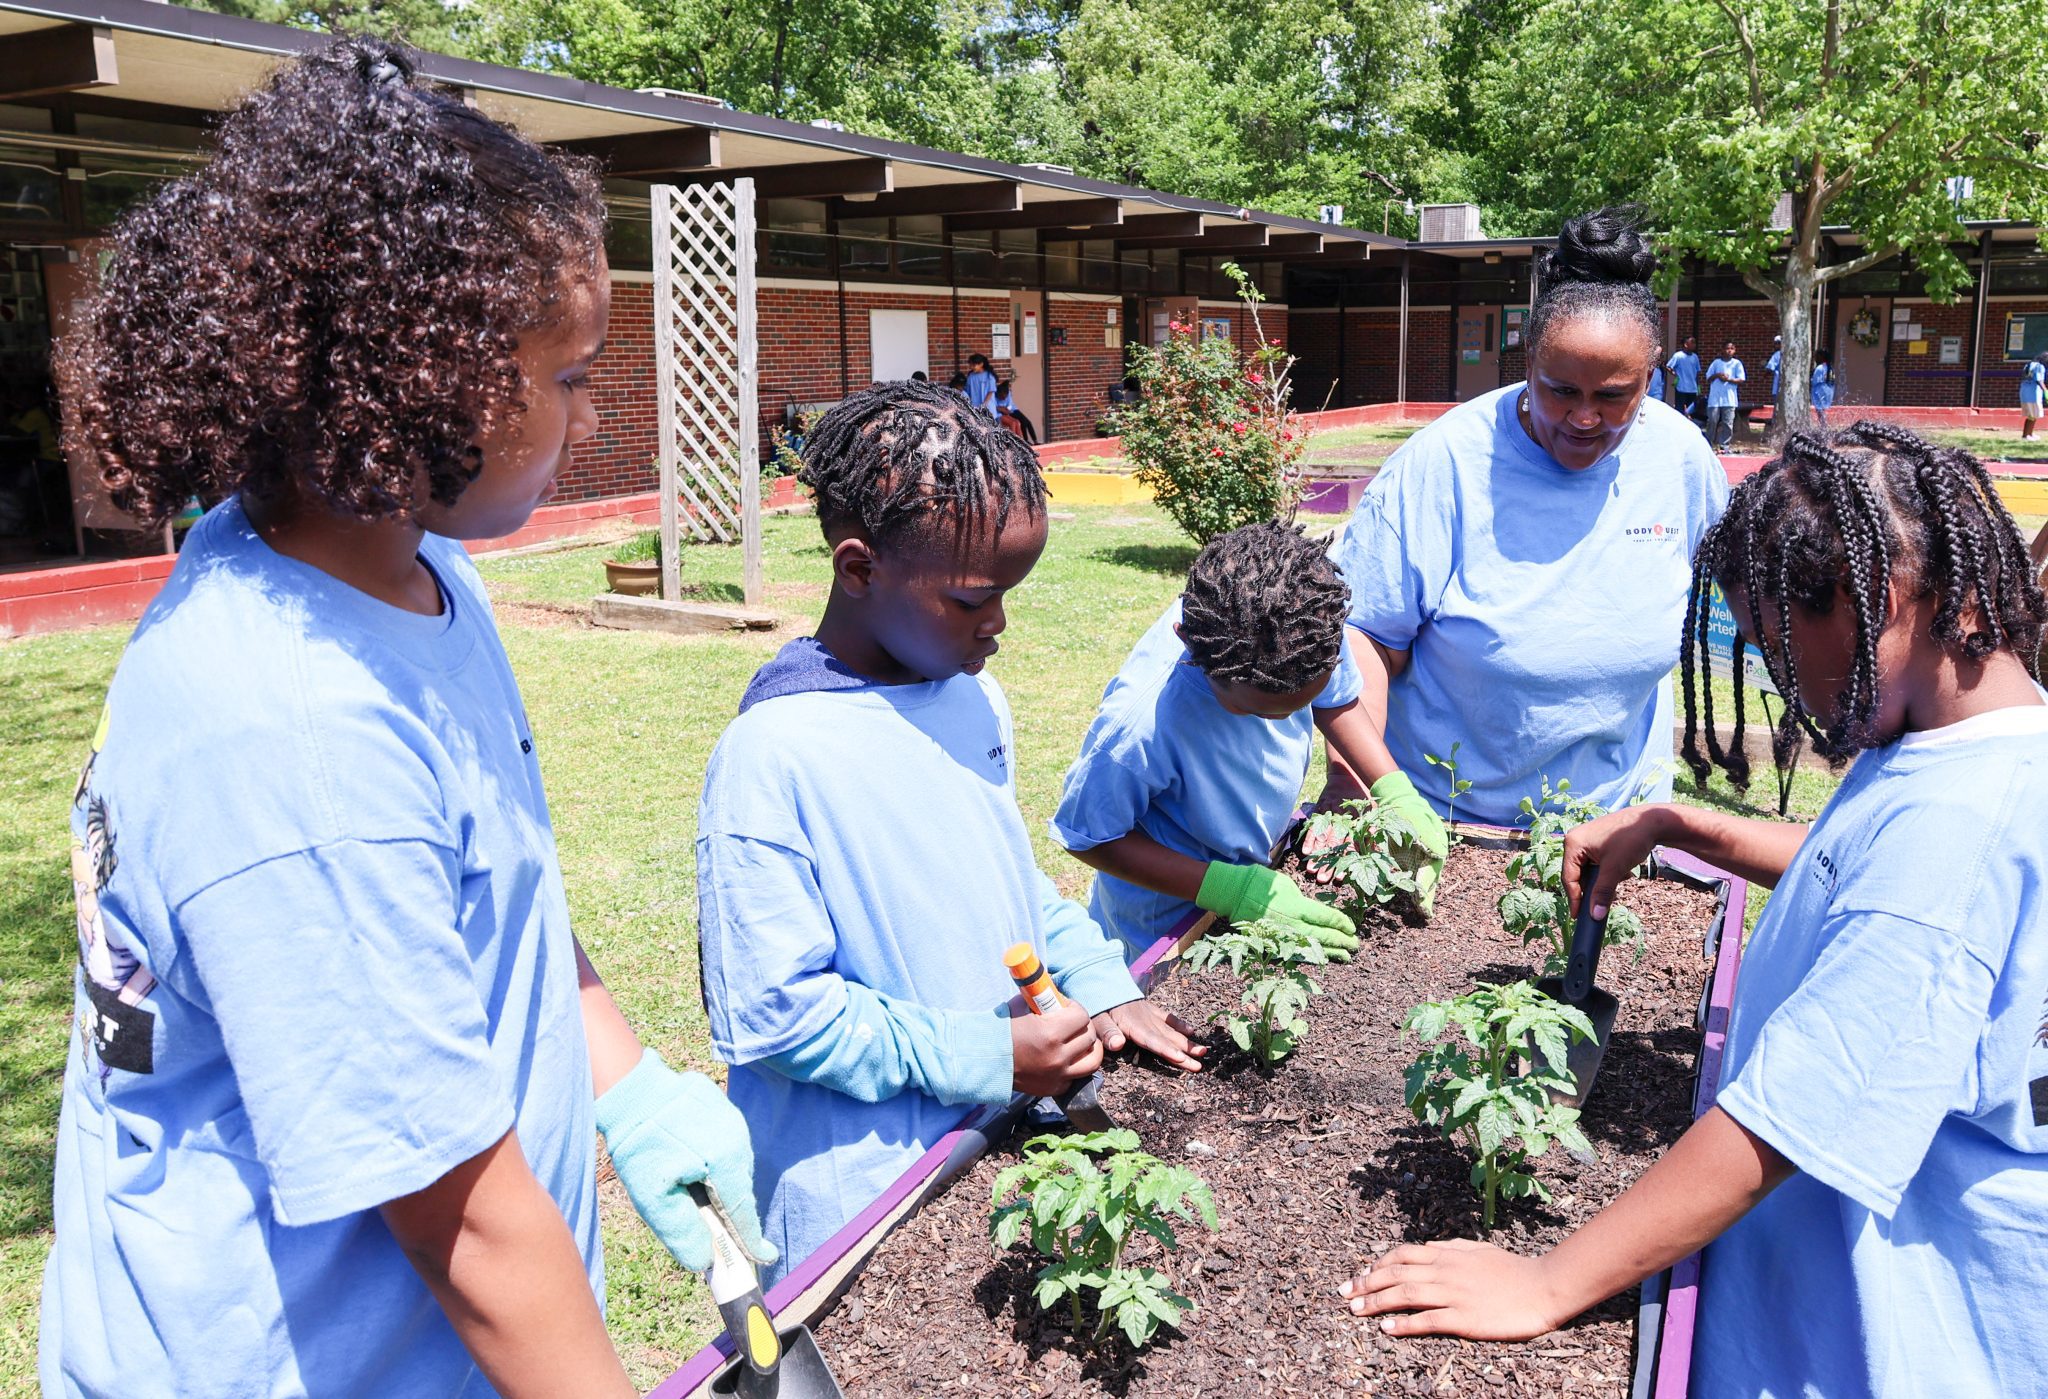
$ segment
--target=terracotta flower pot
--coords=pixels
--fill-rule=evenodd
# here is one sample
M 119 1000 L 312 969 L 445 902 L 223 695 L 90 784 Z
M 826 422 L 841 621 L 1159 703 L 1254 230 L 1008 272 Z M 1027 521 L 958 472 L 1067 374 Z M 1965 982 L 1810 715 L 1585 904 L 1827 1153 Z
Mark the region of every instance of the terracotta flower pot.
M 656 561 L 624 562 L 606 559 L 605 566 L 610 592 L 636 596 L 647 596 L 657 594 L 660 584 L 660 566 Z

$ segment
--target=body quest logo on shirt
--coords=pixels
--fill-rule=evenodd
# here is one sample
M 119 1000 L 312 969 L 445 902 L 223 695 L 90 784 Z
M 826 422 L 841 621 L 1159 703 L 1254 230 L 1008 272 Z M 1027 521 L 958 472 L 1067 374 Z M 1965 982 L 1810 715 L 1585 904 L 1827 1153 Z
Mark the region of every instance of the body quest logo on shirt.
M 1674 541 L 1681 535 L 1678 526 L 1656 523 L 1624 528 L 1623 534 L 1626 538 L 1657 543 Z
M 999 743 L 988 750 L 986 756 L 999 770 L 1007 772 L 1007 745 Z

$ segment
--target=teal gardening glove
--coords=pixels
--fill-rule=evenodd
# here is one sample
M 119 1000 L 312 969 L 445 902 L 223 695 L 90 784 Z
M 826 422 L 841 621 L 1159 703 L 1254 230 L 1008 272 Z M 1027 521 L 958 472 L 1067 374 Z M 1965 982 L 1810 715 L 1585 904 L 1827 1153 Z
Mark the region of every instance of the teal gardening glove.
M 1414 844 L 1397 853 L 1403 864 L 1409 866 L 1416 881 L 1415 901 L 1419 912 L 1426 918 L 1434 913 L 1434 896 L 1448 849 L 1448 831 L 1435 809 L 1416 789 L 1407 774 L 1397 769 L 1371 784 L 1369 792 L 1376 804 L 1387 808 L 1406 822 L 1413 832 Z
M 754 1195 L 752 1146 L 745 1120 L 721 1090 L 701 1073 L 676 1073 L 650 1048 L 632 1071 L 596 1100 L 596 1117 L 617 1174 L 639 1214 L 683 1267 L 701 1273 L 712 1265 L 712 1240 L 687 1187 L 701 1181 L 743 1245 L 761 1263 L 773 1262 L 779 1253 L 763 1239 Z
M 1195 900 L 1198 906 L 1238 924 L 1267 918 L 1313 938 L 1337 961 L 1348 961 L 1359 944 L 1353 921 L 1342 913 L 1303 893 L 1287 875 L 1265 866 L 1209 863 Z

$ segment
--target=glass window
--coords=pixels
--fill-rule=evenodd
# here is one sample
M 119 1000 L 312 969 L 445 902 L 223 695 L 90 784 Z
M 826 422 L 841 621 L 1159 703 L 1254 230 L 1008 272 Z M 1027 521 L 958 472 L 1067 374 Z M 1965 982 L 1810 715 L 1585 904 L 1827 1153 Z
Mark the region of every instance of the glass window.
M 904 277 L 928 281 L 943 281 L 945 273 L 944 223 L 938 215 L 898 217 L 894 222 L 898 273 Z
M 90 227 L 102 227 L 112 223 L 118 215 L 131 205 L 149 197 L 175 175 L 167 170 L 152 172 L 139 166 L 124 164 L 118 168 L 110 168 L 88 161 L 86 165 L 87 177 L 83 185 L 83 218 Z
M 1227 279 L 1219 278 L 1213 271 L 1214 259 L 1200 256 L 1183 256 L 1181 260 L 1185 294 L 1199 296 L 1209 296 L 1227 289 Z
M 0 220 L 32 222 L 61 222 L 59 176 L 49 172 L 55 168 L 55 152 L 0 148 Z
M 1285 272 L 1283 263 L 1276 261 L 1262 262 L 1249 271 L 1255 283 L 1267 300 L 1277 302 L 1283 300 L 1285 293 Z
M 1082 281 L 1085 289 L 1098 292 L 1113 292 L 1117 290 L 1117 268 L 1114 244 L 1108 240 L 1093 240 L 1084 243 L 1082 249 Z
M 830 273 L 831 267 L 831 249 L 825 207 L 821 201 L 787 199 L 762 200 L 757 206 L 757 224 L 761 261 L 771 269 L 816 274 Z
M 1176 249 L 1160 249 L 1153 252 L 1152 259 L 1152 271 L 1151 288 L 1155 293 L 1172 295 L 1180 292 L 1180 252 Z
M 1120 286 L 1124 292 L 1143 294 L 1149 292 L 1151 284 L 1151 271 L 1149 254 L 1145 251 L 1124 250 L 1120 256 L 1121 275 Z
M 953 242 L 954 267 L 956 280 L 962 283 L 992 283 L 999 280 L 997 260 L 991 233 L 986 232 L 972 232 L 955 235 Z
M 624 208 L 614 208 L 607 224 L 605 242 L 608 261 L 614 270 L 652 271 L 652 222 L 648 209 L 628 206 Z
M 1076 241 L 1047 242 L 1043 249 L 1048 286 L 1063 288 L 1074 288 L 1081 285 L 1080 244 Z
M 997 241 L 1001 262 L 1002 279 L 1007 285 L 1022 286 L 1037 286 L 1039 278 L 1037 233 L 1035 229 L 1009 229 L 998 231 Z
M 841 218 L 838 223 L 840 258 L 840 270 L 846 275 L 885 273 L 890 270 L 889 222 L 887 218 Z

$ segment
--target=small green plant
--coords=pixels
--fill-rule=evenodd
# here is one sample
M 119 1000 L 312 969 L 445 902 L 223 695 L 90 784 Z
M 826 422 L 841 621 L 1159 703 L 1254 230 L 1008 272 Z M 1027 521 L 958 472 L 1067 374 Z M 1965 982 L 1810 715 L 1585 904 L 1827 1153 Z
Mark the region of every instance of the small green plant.
M 1224 1010 L 1216 1015 L 1239 1048 L 1249 1052 L 1268 1069 L 1293 1052 L 1309 1027 L 1302 1013 L 1322 988 L 1302 967 L 1327 963 L 1327 950 L 1309 933 L 1263 919 L 1208 933 L 1188 950 L 1184 958 L 1192 969 L 1200 971 L 1224 965 L 1246 982 L 1238 1011 Z
M 656 530 L 644 530 L 636 533 L 621 543 L 615 550 L 612 556 L 614 561 L 622 563 L 645 563 L 658 561 L 660 554 L 660 532 Z
M 1307 818 L 1301 844 L 1303 865 L 1319 885 L 1333 890 L 1333 902 L 1357 920 L 1402 895 L 1414 896 L 1416 885 L 1414 870 L 1425 855 L 1408 821 L 1390 808 L 1359 799 Z
M 1446 821 L 1447 828 L 1453 825 L 1455 818 L 1455 801 L 1473 786 L 1470 780 L 1460 779 L 1457 775 L 1457 755 L 1462 745 L 1460 741 L 1454 741 L 1449 755 L 1441 758 L 1433 754 L 1424 754 L 1426 763 L 1445 771 L 1450 781 L 1449 798 L 1447 802 Z
M 1568 778 L 1553 787 L 1545 780 L 1539 801 L 1525 797 L 1519 806 L 1529 820 L 1528 845 L 1510 857 L 1505 868 L 1510 885 L 1496 905 L 1503 927 L 1527 944 L 1547 940 L 1548 947 L 1542 971 L 1545 976 L 1562 976 L 1567 961 L 1575 914 L 1563 889 L 1564 836 L 1571 828 L 1605 814 L 1607 809 L 1587 799 L 1572 797 Z M 1646 943 L 1646 932 L 1637 914 L 1616 903 L 1611 908 L 1603 942 L 1607 947 L 1629 942 L 1640 959 Z
M 1577 1123 L 1579 1110 L 1553 1102 L 1552 1091 L 1571 1093 L 1573 1080 L 1549 1066 L 1565 1064 L 1570 1040 L 1593 1038 L 1591 1021 L 1575 1007 L 1555 1001 L 1527 980 L 1503 985 L 1484 983 L 1457 999 L 1417 1005 L 1404 1018 L 1403 1033 L 1414 1035 L 1426 1045 L 1405 1075 L 1406 1104 L 1417 1119 L 1475 1155 L 1470 1184 L 1481 1195 L 1484 1227 L 1494 1226 L 1498 1198 L 1550 1197 L 1547 1189 L 1528 1167 L 1556 1141 L 1575 1154 L 1590 1155 L 1591 1147 Z M 1531 1064 L 1524 1050 L 1533 1042 L 1539 1057 Z M 1463 1041 L 1441 1039 L 1454 1026 Z
M 1171 1252 L 1179 1247 L 1173 1219 L 1218 1228 L 1212 1193 L 1194 1172 L 1142 1153 L 1136 1133 L 1122 1129 L 1090 1134 L 1039 1136 L 1025 1143 L 1021 1161 L 1001 1171 L 994 1182 L 990 1230 L 997 1247 L 1008 1248 L 1027 1236 L 1034 1250 L 1051 1261 L 1036 1274 L 1035 1302 L 1043 1310 L 1067 1300 L 1076 1337 L 1099 1342 L 1117 1327 L 1135 1348 L 1146 1344 L 1161 1325 L 1176 1325 L 1195 1304 L 1171 1288 L 1168 1278 L 1149 1266 L 1128 1266 L 1122 1261 L 1127 1246 L 1143 1233 Z M 1086 1329 L 1084 1298 L 1092 1292 L 1099 1319 L 1091 1337 Z

